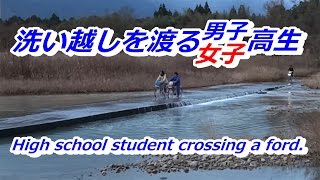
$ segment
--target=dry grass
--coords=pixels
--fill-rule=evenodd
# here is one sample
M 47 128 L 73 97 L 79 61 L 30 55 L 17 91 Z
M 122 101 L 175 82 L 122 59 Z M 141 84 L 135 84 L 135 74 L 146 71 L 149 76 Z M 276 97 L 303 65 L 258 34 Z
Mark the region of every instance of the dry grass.
M 302 121 L 301 124 L 299 124 L 298 128 L 299 132 L 302 137 L 306 138 L 308 146 L 309 147 L 310 147 L 311 152 L 320 152 L 320 130 L 319 132 L 320 126 L 320 113 L 318 112 L 311 112 L 309 113 L 304 113 L 299 115 L 298 118 Z
M 107 58 L 99 56 L 93 57 L 69 57 L 59 54 L 53 57 L 29 57 L 19 58 L 5 53 L 0 60 L 0 94 L 4 95 L 27 94 L 85 93 L 94 92 L 108 92 L 137 91 L 150 90 L 159 72 L 163 69 L 170 77 L 176 71 L 180 73 L 182 78 L 184 88 L 200 87 L 232 83 L 251 82 L 274 81 L 280 80 L 286 78 L 287 69 L 290 64 L 294 65 L 298 76 L 305 76 L 316 71 L 311 60 L 305 61 L 305 59 L 312 59 L 307 56 L 309 55 L 289 57 L 269 57 L 261 56 L 240 62 L 239 68 L 231 69 L 220 68 L 218 69 L 212 67 L 201 69 L 193 68 L 192 59 L 179 56 L 173 57 L 159 57 L 161 58 L 150 57 L 136 58 L 121 54 L 111 58 Z
M 304 79 L 304 81 L 303 81 L 305 85 L 311 88 L 315 89 L 319 89 L 320 87 L 320 73 L 318 73 L 316 74 Z

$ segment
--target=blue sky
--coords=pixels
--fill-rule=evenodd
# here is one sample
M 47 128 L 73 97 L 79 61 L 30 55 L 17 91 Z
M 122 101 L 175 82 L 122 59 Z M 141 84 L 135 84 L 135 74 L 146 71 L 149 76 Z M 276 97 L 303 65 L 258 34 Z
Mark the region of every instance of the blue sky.
M 0 0 L 2 3 L 2 18 L 7 18 L 16 15 L 24 18 L 29 17 L 34 14 L 41 17 L 49 17 L 53 13 L 55 13 L 62 18 L 79 17 L 94 15 L 103 15 L 117 10 L 124 7 L 128 7 L 134 10 L 134 14 L 140 17 L 152 15 L 154 11 L 158 8 L 161 3 L 165 3 L 168 9 L 182 11 L 188 7 L 194 8 L 196 4 L 200 3 L 204 4 L 206 0 Z M 249 6 L 251 11 L 257 13 L 264 13 L 263 5 L 269 0 L 207 0 L 211 9 L 220 11 L 229 10 L 233 6 L 238 7 L 242 4 Z M 293 3 L 289 0 L 284 0 L 287 7 L 291 7 Z

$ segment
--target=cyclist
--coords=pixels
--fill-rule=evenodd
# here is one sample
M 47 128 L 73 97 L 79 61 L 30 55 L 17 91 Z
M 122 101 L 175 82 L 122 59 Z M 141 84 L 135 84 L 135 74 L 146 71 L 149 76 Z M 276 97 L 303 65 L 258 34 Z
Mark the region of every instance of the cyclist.
M 179 74 L 176 72 L 175 71 L 174 75 L 170 80 L 170 82 L 173 82 L 173 86 L 175 86 L 177 96 L 178 98 L 180 94 L 180 90 L 181 80 Z
M 159 86 L 160 90 L 161 93 L 165 93 L 166 91 L 166 87 L 165 89 L 167 82 L 168 84 L 167 76 L 166 78 L 166 73 L 163 71 L 161 71 L 156 81 L 156 86 Z
M 292 65 L 290 65 L 290 67 L 288 69 L 288 81 L 290 85 L 292 83 L 292 79 L 294 75 L 294 70 Z

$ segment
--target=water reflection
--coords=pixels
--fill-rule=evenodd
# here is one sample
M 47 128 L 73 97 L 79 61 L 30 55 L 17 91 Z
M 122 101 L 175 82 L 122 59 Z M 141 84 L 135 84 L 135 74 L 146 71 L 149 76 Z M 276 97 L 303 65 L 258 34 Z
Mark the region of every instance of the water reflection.
M 288 132 L 291 124 L 287 122 L 291 115 L 286 111 L 281 114 L 268 110 L 274 107 L 278 108 L 284 106 L 294 108 L 299 104 L 310 103 L 320 103 L 312 97 L 311 99 L 294 96 L 295 92 L 289 95 L 287 90 L 277 92 L 271 93 L 264 95 L 251 95 L 244 98 L 237 98 L 214 102 L 148 113 L 115 119 L 111 121 L 104 121 L 78 125 L 71 128 L 67 128 L 34 134 L 35 137 L 46 135 L 54 140 L 62 138 L 66 139 L 75 136 L 80 136 L 83 138 L 99 139 L 105 136 L 109 136 L 113 138 L 130 137 L 128 138 L 142 138 L 147 135 L 156 138 L 167 138 L 172 136 L 181 139 L 188 138 L 197 139 L 218 138 L 225 136 L 236 138 L 250 137 L 261 138 L 266 136 L 273 135 L 275 129 L 286 129 Z M 236 171 L 232 170 L 220 171 L 200 172 L 165 174 L 150 176 L 144 173 L 132 171 L 122 174 L 111 174 L 106 177 L 102 177 L 96 169 L 112 163 L 134 162 L 141 161 L 141 157 L 137 156 L 52 156 L 44 156 L 35 160 L 25 156 L 15 156 L 9 153 L 10 143 L 10 139 L 2 139 L 0 143 L 0 152 L 1 156 L 0 171 L 0 179 L 18 179 L 22 177 L 25 179 L 57 179 L 74 179 L 78 178 L 89 179 L 159 179 L 164 176 L 170 179 L 212 179 L 212 177 L 223 179 L 234 179 L 235 175 L 239 179 L 264 179 L 311 179 L 319 177 L 318 169 L 307 168 L 293 169 L 271 168 L 263 168 L 250 171 Z

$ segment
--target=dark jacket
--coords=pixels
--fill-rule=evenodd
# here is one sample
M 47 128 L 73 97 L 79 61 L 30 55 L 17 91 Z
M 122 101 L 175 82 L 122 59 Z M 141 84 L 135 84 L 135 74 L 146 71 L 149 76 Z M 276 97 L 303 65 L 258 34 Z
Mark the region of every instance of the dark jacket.
M 170 81 L 173 81 L 175 86 L 179 86 L 180 88 L 180 76 L 178 75 L 175 76 L 170 79 Z
M 293 76 L 294 73 L 294 71 L 293 67 L 289 67 L 288 71 L 291 71 Z

